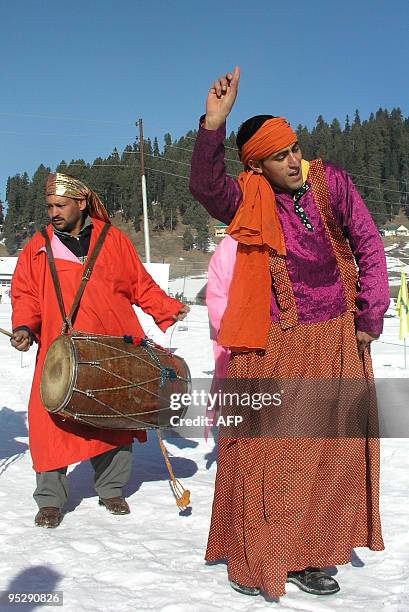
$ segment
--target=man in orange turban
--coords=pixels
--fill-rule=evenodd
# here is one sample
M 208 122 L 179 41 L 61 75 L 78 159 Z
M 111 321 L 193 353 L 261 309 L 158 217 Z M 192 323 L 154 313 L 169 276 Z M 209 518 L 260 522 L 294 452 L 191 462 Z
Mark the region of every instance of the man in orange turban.
M 13 335 L 10 342 L 17 350 L 26 351 L 35 340 L 39 345 L 28 411 L 30 450 L 37 481 L 34 497 L 39 509 L 34 522 L 39 527 L 56 528 L 62 520 L 62 509 L 68 497 L 67 466 L 89 458 L 95 471 L 95 487 L 100 504 L 114 514 L 122 515 L 131 512 L 122 491 L 131 474 L 131 448 L 133 436 L 142 442 L 147 439 L 144 431 L 127 431 L 93 428 L 71 421 L 66 421 L 46 411 L 40 398 L 40 378 L 46 354 L 50 345 L 61 332 L 62 324 L 60 311 L 47 259 L 44 236 L 38 232 L 31 239 L 20 254 L 12 281 Z M 60 173 L 49 175 L 46 184 L 46 206 L 51 223 L 45 228 L 49 238 L 66 311 L 70 308 L 82 279 L 84 263 L 104 228 L 109 227 L 90 280 L 82 296 L 75 318 L 75 329 L 91 333 L 142 338 L 144 334 L 132 305 L 137 304 L 154 318 L 158 326 L 164 331 L 177 320 L 183 319 L 189 309 L 176 300 L 167 296 L 146 271 L 129 239 L 120 231 L 111 225 L 106 209 L 96 194 L 80 180 Z
M 360 381 L 366 390 L 372 378 L 369 344 L 382 332 L 383 316 L 389 305 L 387 274 L 383 246 L 376 227 L 350 177 L 343 170 L 321 160 L 304 161 L 296 135 L 284 118 L 258 114 L 242 124 L 236 138 L 243 170 L 236 180 L 227 175 L 224 163 L 225 122 L 236 100 L 240 73 L 238 67 L 216 80 L 210 87 L 192 158 L 190 191 L 212 216 L 229 225 L 227 232 L 237 241 L 237 258 L 217 342 L 231 351 L 227 375 L 228 390 L 235 379 L 239 390 L 246 382 L 266 379 L 271 390 L 292 381 L 300 381 L 300 398 L 313 383 L 314 391 L 320 390 L 319 381 Z M 281 428 L 278 435 L 262 429 L 260 435 L 219 437 L 218 463 L 210 531 L 206 556 L 207 561 L 226 559 L 231 587 L 249 596 L 263 592 L 274 598 L 285 594 L 285 584 L 290 581 L 309 594 L 326 595 L 339 591 L 338 581 L 320 568 L 350 562 L 353 547 L 383 550 L 379 510 L 379 441 L 364 431 L 326 437 L 315 429 L 295 429 L 298 422 L 321 425 L 328 432 L 319 401 L 310 410 L 294 394 L 282 414 L 291 431 Z M 340 424 L 341 408 L 348 412 L 351 403 L 339 403 L 338 395 L 325 416 Z M 363 408 L 376 417 L 376 405 L 371 395 Z M 238 408 L 246 415 L 244 404 Z

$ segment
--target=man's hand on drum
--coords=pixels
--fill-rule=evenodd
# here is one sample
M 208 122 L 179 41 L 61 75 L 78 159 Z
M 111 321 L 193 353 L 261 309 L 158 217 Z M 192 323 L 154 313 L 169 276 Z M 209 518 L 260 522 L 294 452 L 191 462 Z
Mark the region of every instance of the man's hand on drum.
M 16 330 L 10 339 L 11 345 L 18 350 L 23 352 L 28 351 L 31 345 L 31 338 L 29 332 L 26 330 Z
M 184 305 L 181 309 L 178 314 L 172 316 L 175 322 L 177 321 L 181 321 L 185 319 L 190 310 L 190 307 L 186 305 Z
M 235 101 L 237 94 L 240 75 L 240 70 L 237 65 L 232 73 L 229 72 L 221 76 L 213 82 L 208 92 L 206 104 L 205 129 L 217 130 L 224 122 L 231 111 Z

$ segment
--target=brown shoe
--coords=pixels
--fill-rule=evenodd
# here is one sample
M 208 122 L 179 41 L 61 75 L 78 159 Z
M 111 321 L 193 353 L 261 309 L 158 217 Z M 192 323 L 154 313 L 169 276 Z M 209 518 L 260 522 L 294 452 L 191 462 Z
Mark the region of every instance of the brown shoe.
M 110 513 L 117 515 L 124 515 L 130 513 L 130 509 L 128 504 L 123 497 L 114 497 L 106 499 L 99 498 L 99 505 L 105 506 Z
M 35 517 L 35 525 L 39 527 L 48 528 L 56 528 L 60 523 L 62 519 L 62 514 L 60 509 L 55 507 L 42 507 L 39 511 Z

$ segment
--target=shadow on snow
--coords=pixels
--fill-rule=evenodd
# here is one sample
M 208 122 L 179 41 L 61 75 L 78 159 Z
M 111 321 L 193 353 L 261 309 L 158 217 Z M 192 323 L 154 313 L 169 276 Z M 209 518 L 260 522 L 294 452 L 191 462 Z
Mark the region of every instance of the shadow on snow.
M 169 479 L 169 474 L 155 432 L 149 430 L 146 444 L 141 444 L 136 441 L 133 446 L 132 459 L 132 475 L 123 493 L 127 498 L 138 491 L 144 482 L 164 481 L 163 489 L 160 494 L 168 494 L 169 487 L 165 484 Z M 75 467 L 68 475 L 70 490 L 69 498 L 65 509 L 66 513 L 73 511 L 81 502 L 85 498 L 95 497 L 97 503 L 96 493 L 93 484 L 93 471 L 89 461 L 84 461 Z M 172 457 L 172 453 L 168 450 L 171 465 L 173 469 L 175 477 L 180 480 L 185 487 L 189 488 L 184 479 L 188 479 L 196 473 L 198 468 L 195 461 L 181 457 Z

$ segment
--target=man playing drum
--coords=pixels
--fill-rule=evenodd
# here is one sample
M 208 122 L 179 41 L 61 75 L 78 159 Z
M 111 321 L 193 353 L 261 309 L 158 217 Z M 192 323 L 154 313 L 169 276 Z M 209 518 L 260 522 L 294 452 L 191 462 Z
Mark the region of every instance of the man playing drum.
M 376 226 L 349 176 L 342 170 L 320 160 L 303 161 L 296 135 L 284 118 L 261 114 L 246 121 L 237 132 L 237 143 L 244 170 L 236 181 L 225 173 L 224 152 L 225 123 L 237 96 L 239 68 L 215 80 L 207 95 L 206 114 L 200 126 L 192 158 L 191 192 L 213 216 L 229 225 L 228 232 L 239 244 L 226 308 L 217 341 L 231 350 L 227 378 L 243 385 L 245 379 L 279 381 L 327 381 L 350 381 L 360 381 L 366 389 L 372 376 L 369 345 L 382 332 L 383 316 L 389 304 L 385 254 Z M 366 429 L 362 435 L 325 436 L 289 435 L 284 431 L 278 436 L 219 438 L 218 464 L 212 515 L 206 560 L 227 559 L 231 587 L 244 594 L 256 595 L 262 591 L 275 598 L 285 594 L 285 582 L 291 582 L 310 594 L 327 595 L 339 591 L 338 582 L 320 567 L 349 563 L 353 546 L 383 550 L 379 510 L 379 439 L 366 436 Z M 294 416 L 294 423 L 305 413 L 303 405 L 287 403 L 287 411 Z M 321 405 L 314 404 L 308 422 L 318 421 Z M 336 418 L 340 407 L 337 402 L 334 412 Z
M 68 496 L 67 466 L 89 458 L 95 471 L 95 488 L 101 504 L 114 514 L 122 515 L 131 512 L 121 492 L 131 474 L 131 447 L 134 436 L 141 442 L 146 441 L 146 432 L 113 430 L 90 427 L 54 416 L 45 410 L 40 397 L 40 379 L 47 350 L 62 328 L 60 309 L 48 263 L 43 235 L 36 233 L 20 254 L 12 282 L 13 334 L 10 342 L 17 350 L 27 351 L 34 340 L 39 346 L 28 411 L 30 450 L 37 481 L 34 497 L 39 507 L 34 524 L 43 527 L 58 527 L 62 517 L 62 509 Z M 134 303 L 151 315 L 162 331 L 185 317 L 189 309 L 178 301 L 169 297 L 153 280 L 141 263 L 130 240 L 120 231 L 111 225 L 106 209 L 96 194 L 81 181 L 60 173 L 49 175 L 46 184 L 46 206 L 51 223 L 46 229 L 51 245 L 65 309 L 70 308 L 82 278 L 83 267 L 106 223 L 110 226 L 81 300 L 75 317 L 75 329 L 89 333 L 142 338 L 144 334 L 133 308 Z

